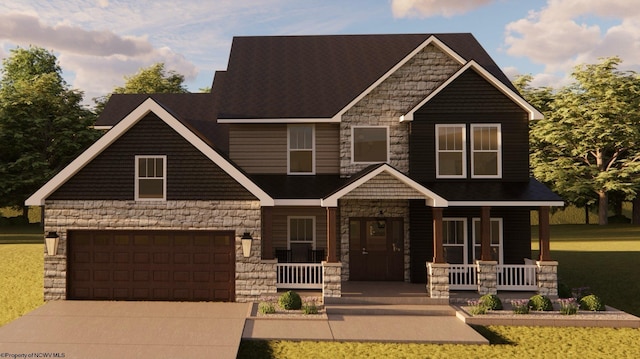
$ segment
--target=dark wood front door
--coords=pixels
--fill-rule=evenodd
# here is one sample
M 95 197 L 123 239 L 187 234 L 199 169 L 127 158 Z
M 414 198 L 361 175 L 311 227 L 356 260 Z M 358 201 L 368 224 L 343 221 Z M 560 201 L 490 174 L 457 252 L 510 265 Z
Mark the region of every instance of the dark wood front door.
M 404 281 L 404 237 L 403 220 L 399 218 L 350 218 L 350 242 L 349 261 L 350 280 L 375 281 Z

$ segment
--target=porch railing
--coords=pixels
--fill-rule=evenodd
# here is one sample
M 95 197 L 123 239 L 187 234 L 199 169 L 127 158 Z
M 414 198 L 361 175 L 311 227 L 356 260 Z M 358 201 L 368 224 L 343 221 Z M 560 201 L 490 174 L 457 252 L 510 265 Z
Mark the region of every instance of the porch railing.
M 278 263 L 277 266 L 276 288 L 297 289 L 322 289 L 323 281 L 323 275 L 322 264 L 314 263 Z
M 505 264 L 497 266 L 497 290 L 520 291 L 534 291 L 538 289 L 537 282 L 537 266 L 528 264 L 522 265 L 508 265 Z M 477 266 L 474 264 L 449 264 L 449 285 L 451 290 L 475 290 L 478 288 L 477 283 Z

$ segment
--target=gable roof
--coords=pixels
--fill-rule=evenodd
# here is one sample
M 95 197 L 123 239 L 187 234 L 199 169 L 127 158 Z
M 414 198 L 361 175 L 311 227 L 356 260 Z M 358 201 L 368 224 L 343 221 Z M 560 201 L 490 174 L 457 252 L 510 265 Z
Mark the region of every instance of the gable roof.
M 292 36 L 236 37 L 233 41 L 218 117 L 220 122 L 238 123 L 250 121 L 288 120 L 294 122 L 336 122 L 336 115 L 380 80 L 389 75 L 395 67 L 408 59 L 412 52 L 431 42 L 463 64 L 473 59 L 506 87 L 516 90 L 504 74 L 471 34 L 456 34 L 410 34 L 364 35 Z
M 43 206 L 46 198 L 54 192 L 131 128 L 149 113 L 152 112 L 212 161 L 260 200 L 262 206 L 273 206 L 274 202 L 272 198 L 252 181 L 246 175 L 200 137 L 152 98 L 150 96 L 120 121 L 110 130 L 61 171 L 25 201 L 26 206 Z

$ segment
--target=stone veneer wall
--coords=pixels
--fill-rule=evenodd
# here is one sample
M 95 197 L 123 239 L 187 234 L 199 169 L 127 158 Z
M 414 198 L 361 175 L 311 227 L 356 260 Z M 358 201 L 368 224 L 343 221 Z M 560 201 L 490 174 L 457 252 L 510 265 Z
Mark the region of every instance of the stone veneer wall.
M 538 293 L 547 296 L 554 298 L 558 296 L 558 288 L 557 273 L 558 261 L 537 261 L 536 263 L 538 267 L 537 269 L 537 273 Z
M 274 261 L 262 261 L 260 257 L 261 239 L 261 218 L 260 203 L 256 201 L 155 201 L 144 202 L 100 200 L 96 201 L 47 201 L 45 208 L 45 232 L 56 231 L 60 237 L 57 256 L 47 256 L 45 250 L 44 267 L 44 300 L 66 299 L 67 230 L 81 229 L 96 230 L 231 230 L 236 232 L 236 260 L 235 277 L 236 301 L 241 302 L 256 300 L 262 293 L 276 292 L 276 274 Z M 252 255 L 248 258 L 243 258 L 240 237 L 244 231 L 250 232 L 254 239 L 252 247 Z
M 343 281 L 349 281 L 349 218 L 354 217 L 379 217 L 381 210 L 384 217 L 404 218 L 404 282 L 410 282 L 410 259 L 409 236 L 409 204 L 407 200 L 355 200 L 341 199 L 339 204 L 340 210 L 340 248 L 339 259 L 342 264 L 342 269 L 341 276 Z
M 340 126 L 340 158 L 341 176 L 347 177 L 365 168 L 369 164 L 352 164 L 351 159 L 351 127 L 355 125 L 388 126 L 389 132 L 390 164 L 402 172 L 407 173 L 409 169 L 409 142 L 408 124 L 399 122 L 399 117 L 409 111 L 423 100 L 435 89 L 462 66 L 434 45 L 428 45 L 351 108 L 343 114 Z

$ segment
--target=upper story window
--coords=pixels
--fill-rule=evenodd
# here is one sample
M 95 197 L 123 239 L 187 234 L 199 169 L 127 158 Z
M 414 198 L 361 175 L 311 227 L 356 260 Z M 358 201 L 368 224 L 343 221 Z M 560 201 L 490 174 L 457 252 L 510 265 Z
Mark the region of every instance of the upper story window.
M 288 174 L 315 174 L 315 161 L 314 156 L 315 146 L 314 125 L 288 125 Z
M 459 124 L 453 125 L 436 125 L 436 178 L 466 178 L 466 129 L 465 125 Z
M 136 165 L 135 170 L 135 200 L 166 200 L 166 156 L 135 156 Z
M 500 124 L 471 124 L 471 165 L 473 178 L 501 178 L 501 129 Z
M 352 163 L 373 163 L 388 162 L 389 152 L 388 127 L 378 126 L 362 126 L 358 127 L 352 127 Z

